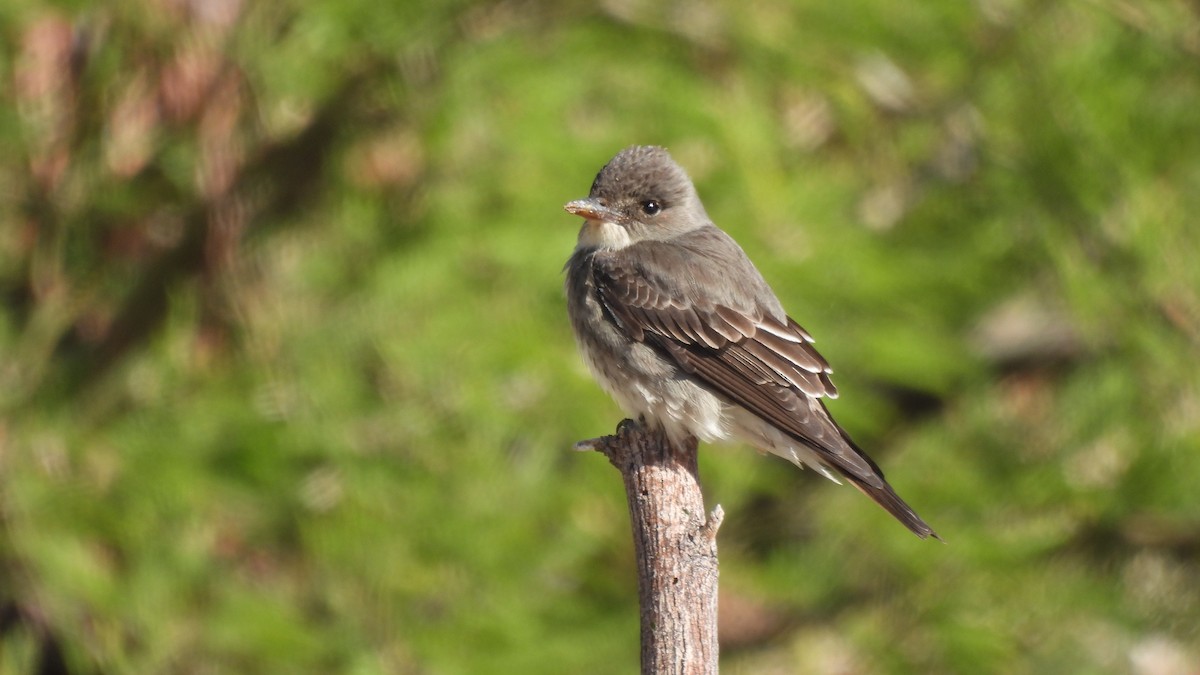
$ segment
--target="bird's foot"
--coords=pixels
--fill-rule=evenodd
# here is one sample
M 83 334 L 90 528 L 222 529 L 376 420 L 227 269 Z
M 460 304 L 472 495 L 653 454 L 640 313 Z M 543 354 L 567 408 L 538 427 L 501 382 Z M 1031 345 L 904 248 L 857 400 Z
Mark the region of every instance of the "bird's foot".
M 635 420 L 629 419 L 623 419 L 617 426 L 615 434 L 579 441 L 573 445 L 572 449 L 579 452 L 596 451 L 604 452 L 604 449 L 613 443 L 618 442 L 632 434 L 640 433 L 645 427 L 644 419 Z
M 625 436 L 631 433 L 635 433 L 645 428 L 645 422 L 644 417 L 639 417 L 637 421 L 628 418 L 624 419 L 617 425 L 616 432 L 617 437 Z

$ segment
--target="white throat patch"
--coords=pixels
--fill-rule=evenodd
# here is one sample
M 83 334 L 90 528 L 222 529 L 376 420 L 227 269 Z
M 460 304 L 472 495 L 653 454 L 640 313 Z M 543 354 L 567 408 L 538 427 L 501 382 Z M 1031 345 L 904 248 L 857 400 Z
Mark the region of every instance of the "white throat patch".
M 577 249 L 594 248 L 609 250 L 621 249 L 630 245 L 632 242 L 628 232 L 625 228 L 612 222 L 596 220 L 587 220 L 581 229 L 578 238 Z

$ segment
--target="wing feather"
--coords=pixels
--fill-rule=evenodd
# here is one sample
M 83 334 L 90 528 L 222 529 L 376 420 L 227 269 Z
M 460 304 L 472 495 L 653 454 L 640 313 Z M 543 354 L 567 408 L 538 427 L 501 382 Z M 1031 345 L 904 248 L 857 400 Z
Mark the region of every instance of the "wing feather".
M 834 421 L 820 399 L 837 397 L 828 363 L 812 345 L 813 337 L 783 312 L 776 298 L 741 251 L 725 234 L 710 226 L 691 235 L 697 240 L 719 240 L 707 247 L 681 242 L 641 242 L 622 249 L 597 253 L 590 257 L 598 299 L 615 322 L 631 339 L 651 345 L 693 377 L 734 404 L 740 406 L 816 452 L 820 461 L 836 470 L 920 537 L 937 536 L 888 485 L 881 470 Z M 755 273 L 743 287 L 730 287 L 727 270 L 736 264 Z
M 598 294 L 604 307 L 631 338 L 657 346 L 685 370 L 710 386 L 717 392 L 817 451 L 820 457 L 839 470 L 874 487 L 883 481 L 874 465 L 841 440 L 840 429 L 827 414 L 816 413 L 824 407 L 809 405 L 809 398 L 836 397 L 836 389 L 828 377 L 829 365 L 812 346 L 807 334 L 791 318 L 775 319 L 770 311 L 755 303 L 736 308 L 670 293 L 619 251 L 593 257 Z

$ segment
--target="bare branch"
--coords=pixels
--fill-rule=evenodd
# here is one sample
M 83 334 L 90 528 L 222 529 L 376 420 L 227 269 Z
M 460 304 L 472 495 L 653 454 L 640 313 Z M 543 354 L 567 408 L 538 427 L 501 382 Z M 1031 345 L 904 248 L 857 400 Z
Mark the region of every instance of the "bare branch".
M 642 674 L 683 675 L 714 674 L 718 672 L 717 610 L 718 570 L 716 535 L 724 514 L 718 505 L 707 519 L 697 471 L 697 440 L 691 439 L 681 447 L 675 447 L 660 429 L 649 429 L 627 419 L 618 426 L 617 434 L 578 443 L 575 449 L 599 451 L 606 456 L 622 475 L 629 505 L 638 567 L 641 616 Z

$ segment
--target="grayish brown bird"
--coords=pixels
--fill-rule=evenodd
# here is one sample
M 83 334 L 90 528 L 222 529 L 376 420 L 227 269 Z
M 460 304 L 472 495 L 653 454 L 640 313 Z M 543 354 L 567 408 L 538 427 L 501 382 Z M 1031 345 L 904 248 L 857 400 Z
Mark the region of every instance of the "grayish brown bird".
M 574 253 L 565 266 L 568 309 L 578 347 L 589 370 L 626 414 L 662 426 L 675 444 L 693 436 L 703 441 L 740 441 L 816 470 L 837 483 L 840 474 L 920 537 L 938 536 L 887 483 L 880 469 L 832 418 L 821 399 L 837 397 L 828 363 L 812 345 L 812 337 L 786 314 L 779 300 L 738 244 L 710 220 L 688 175 L 661 146 L 633 146 L 619 152 L 596 176 L 588 198 L 565 204 L 566 211 L 585 218 Z

